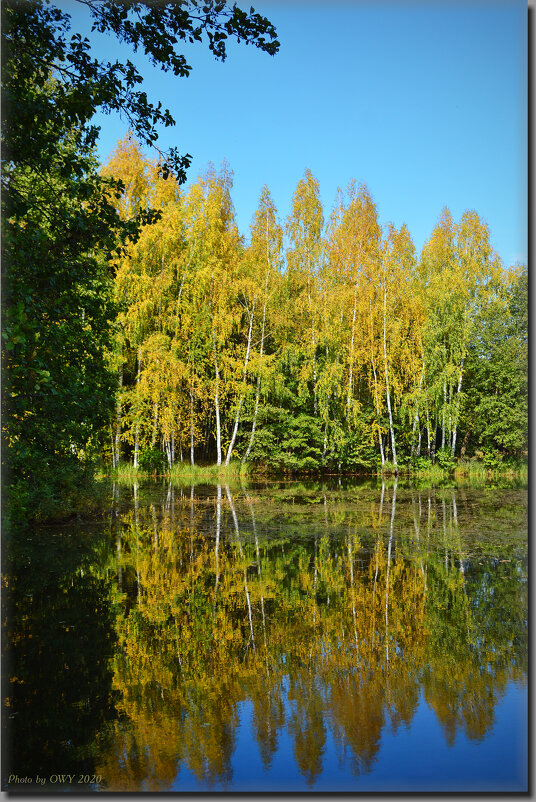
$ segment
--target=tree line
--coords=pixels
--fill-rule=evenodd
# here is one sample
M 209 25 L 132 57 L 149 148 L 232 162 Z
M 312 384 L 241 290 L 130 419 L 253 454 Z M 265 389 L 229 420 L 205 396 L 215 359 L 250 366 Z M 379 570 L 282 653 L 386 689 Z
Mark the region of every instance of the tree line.
M 157 209 L 159 217 L 114 262 L 113 298 L 118 310 L 109 362 L 118 384 L 107 449 L 113 466 L 126 459 L 136 467 L 154 470 L 171 469 L 176 462 L 229 464 L 232 459 L 278 471 L 365 471 L 439 462 L 445 468 L 458 458 L 479 455 L 492 466 L 503 460 L 518 460 L 526 454 L 527 404 L 527 273 L 524 265 L 506 269 L 492 248 L 487 224 L 471 209 L 456 222 L 446 207 L 418 256 L 407 225 L 382 224 L 368 186 L 352 181 L 344 192 L 339 190 L 329 218 L 322 207 L 318 182 L 309 169 L 297 184 L 288 218 L 282 223 L 267 186 L 263 187 L 247 240 L 238 232 L 232 201 L 232 172 L 225 163 L 218 171 L 211 165 L 184 191 L 173 177 L 163 178 L 157 162 L 147 158 L 131 133 L 118 143 L 102 174 L 121 180 L 125 188 L 117 202 L 117 213 L 127 219 L 147 209 Z
M 73 29 L 71 17 L 46 0 L 2 3 L 2 463 L 3 511 L 17 522 L 68 510 L 97 458 L 159 470 L 185 461 L 227 463 L 233 458 L 278 470 L 368 470 L 421 460 L 449 462 L 454 455 L 482 453 L 489 464 L 525 456 L 527 420 L 527 269 L 504 270 L 490 246 L 487 226 L 471 211 L 455 223 L 446 210 L 419 258 L 406 228 L 381 225 L 367 187 L 354 184 L 338 195 L 331 217 L 325 220 L 316 180 L 309 171 L 299 182 L 286 226 L 280 222 L 268 189 L 263 190 L 247 244 L 236 228 L 231 197 L 232 175 L 228 167 L 207 170 L 186 192 L 181 190 L 191 156 L 158 149 L 158 127 L 174 124 L 170 112 L 148 100 L 133 62 L 95 59 L 88 38 Z M 191 69 L 180 49 L 181 42 L 204 42 L 216 59 L 225 60 L 227 40 L 235 38 L 274 56 L 280 48 L 273 25 L 262 15 L 220 2 L 200 7 L 195 0 L 159 4 L 84 0 L 94 29 L 147 53 L 155 65 L 186 78 Z M 97 110 L 119 113 L 132 129 L 131 142 L 123 142 L 104 170 L 94 154 L 99 132 L 93 118 Z M 158 154 L 153 162 L 142 156 L 142 146 Z

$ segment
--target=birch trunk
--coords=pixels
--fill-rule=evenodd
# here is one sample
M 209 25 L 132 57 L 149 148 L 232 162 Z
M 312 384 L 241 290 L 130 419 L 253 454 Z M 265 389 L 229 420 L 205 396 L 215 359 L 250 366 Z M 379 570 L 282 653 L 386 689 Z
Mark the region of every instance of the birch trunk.
M 430 417 L 429 415 L 428 400 L 426 396 L 425 401 L 426 415 L 427 437 L 427 449 L 428 457 L 431 458 L 431 443 L 432 439 Z
M 442 428 L 441 449 L 445 448 L 445 434 L 446 412 L 446 406 L 447 402 L 446 391 L 446 381 L 444 381 L 443 388 L 444 402 L 443 406 L 442 421 Z
M 139 449 L 139 431 L 140 423 L 139 408 L 137 408 L 136 413 L 135 438 L 134 453 L 134 461 L 133 465 L 134 469 L 138 469 Z M 138 350 L 138 368 L 136 382 L 136 403 L 139 407 L 139 386 L 141 378 L 141 347 Z
M 448 444 L 450 449 L 452 446 L 452 435 L 453 431 L 452 416 L 452 384 L 453 383 L 449 382 L 449 386 L 448 415 Z
M 219 395 L 219 371 L 216 348 L 215 343 L 213 352 L 215 371 L 215 394 L 214 399 L 216 422 L 216 441 L 217 465 L 220 466 L 222 462 L 221 445 L 221 427 L 220 418 Z
M 457 432 L 457 425 L 458 421 L 456 416 L 452 437 L 452 448 L 451 452 L 453 457 L 455 456 L 455 452 Z M 457 391 L 458 398 L 461 391 L 462 384 L 463 370 L 463 359 L 462 361 L 460 371 L 458 384 Z
M 347 420 L 349 416 L 353 389 L 353 359 L 355 336 L 355 326 L 357 302 L 357 294 L 358 284 L 356 279 L 355 285 L 352 323 L 349 362 L 350 360 L 349 371 L 348 389 L 346 414 Z
M 158 402 L 154 402 L 153 425 L 153 430 L 151 440 L 151 449 L 155 448 L 157 436 L 158 420 L 158 413 L 159 411 Z
M 118 381 L 119 387 L 117 396 L 116 419 L 116 425 L 115 440 L 113 458 L 113 466 L 114 468 L 118 467 L 120 459 L 120 446 L 121 424 L 121 415 L 122 411 L 121 396 L 121 392 L 123 385 L 123 365 L 121 365 L 119 369 L 119 374 Z
M 317 384 L 316 355 L 316 346 L 314 326 L 314 319 L 312 325 L 312 340 L 313 362 L 313 402 L 314 414 L 316 417 L 318 413 L 317 390 L 316 391 Z
M 396 471 L 397 469 L 397 462 L 395 438 L 393 423 L 391 404 L 389 385 L 388 374 L 387 349 L 386 342 L 386 314 L 387 292 L 385 285 L 384 288 L 383 340 L 384 360 L 386 390 L 386 397 L 388 412 L 392 451 L 393 461 Z
M 423 380 L 424 379 L 425 367 L 424 358 L 423 360 L 423 366 L 421 375 L 419 383 L 419 396 L 417 400 L 415 415 L 413 424 L 412 435 L 411 455 L 413 456 L 415 453 L 415 435 L 417 427 L 419 424 L 419 404 Z M 417 453 L 420 454 L 420 427 L 419 430 L 419 441 Z
M 377 381 L 377 377 L 375 365 L 373 339 L 372 303 L 369 299 L 370 323 L 371 353 L 371 359 L 373 371 L 374 385 L 374 402 L 378 419 L 378 430 L 381 461 L 382 466 L 384 465 L 385 461 L 381 431 L 379 420 L 380 414 Z
M 194 450 L 194 397 L 192 388 L 190 386 L 190 459 L 192 468 L 195 467 Z
M 257 386 L 253 420 L 252 425 L 252 429 L 247 449 L 241 462 L 246 463 L 253 445 L 256 427 L 261 387 L 261 376 L 259 372 L 257 380 Z M 261 334 L 260 353 L 260 364 L 262 364 L 262 360 L 264 347 L 265 329 L 267 303 L 268 283 L 271 267 L 268 255 L 267 254 L 268 268 L 265 280 L 263 312 Z
M 251 314 L 248 312 L 250 319 L 247 347 L 246 352 L 244 365 L 243 380 L 244 388 L 241 393 L 239 401 L 236 415 L 231 440 L 227 452 L 225 462 L 225 466 L 229 465 L 237 434 L 239 423 L 241 410 L 245 394 L 245 384 L 247 376 L 247 369 L 251 345 L 251 341 L 253 322 L 254 318 L 255 304 L 253 306 Z

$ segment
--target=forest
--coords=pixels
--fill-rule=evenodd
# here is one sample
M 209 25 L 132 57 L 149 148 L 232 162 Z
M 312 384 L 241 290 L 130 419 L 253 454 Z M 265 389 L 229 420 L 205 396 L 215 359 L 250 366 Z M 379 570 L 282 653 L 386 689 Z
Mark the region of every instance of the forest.
M 3 4 L 2 295 L 2 457 L 4 509 L 17 522 L 64 508 L 99 464 L 114 471 L 128 464 L 134 471 L 171 472 L 183 466 L 240 464 L 248 471 L 368 473 L 438 468 L 449 471 L 461 460 L 479 460 L 486 468 L 517 467 L 527 457 L 527 269 L 523 265 L 505 266 L 491 247 L 491 231 L 475 211 L 468 210 L 456 221 L 445 207 L 421 253 L 417 253 L 408 228 L 381 221 L 367 185 L 353 182 L 336 196 L 332 210 L 322 208 L 318 182 L 308 168 L 298 183 L 287 220 L 280 219 L 267 187 L 263 187 L 248 236 L 238 231 L 233 212 L 231 167 L 210 167 L 185 189 L 190 154 L 159 150 L 157 128 L 174 124 L 170 112 L 149 102 L 134 64 L 95 60 L 88 39 L 72 30 L 70 16 L 43 0 L 28 5 L 9 0 Z M 196 4 L 99 3 L 86 1 L 95 29 L 145 52 L 163 70 L 185 78 L 191 69 L 176 47 L 182 41 L 203 42 L 218 60 L 226 59 L 226 39 L 236 39 L 274 56 L 279 47 L 274 27 L 265 17 L 217 2 L 200 10 Z M 99 130 L 93 121 L 96 110 L 122 115 L 131 128 L 105 166 L 95 156 Z
M 273 472 L 350 472 L 393 471 L 435 463 L 445 468 L 475 455 L 493 467 L 523 458 L 526 448 L 526 271 L 521 265 L 507 270 L 492 249 L 488 227 L 475 211 L 467 210 L 457 222 L 445 207 L 419 257 L 406 225 L 382 224 L 367 186 L 353 181 L 338 194 L 329 217 L 322 206 L 318 182 L 308 168 L 296 187 L 289 216 L 281 223 L 267 186 L 263 187 L 247 241 L 239 232 L 233 214 L 231 169 L 209 167 L 184 192 L 171 176 L 164 180 L 131 134 L 118 144 L 103 171 L 125 185 L 116 210 L 127 218 L 143 208 L 157 209 L 160 217 L 114 262 L 113 301 L 118 311 L 108 361 L 117 385 L 106 458 L 116 467 L 124 460 L 143 470 L 170 471 L 177 462 L 229 464 L 232 459 Z
M 177 80 L 176 115 L 196 115 L 179 91 L 192 69 L 183 53 L 199 47 L 219 62 L 239 44 L 253 45 L 252 61 L 279 52 L 276 29 L 266 17 L 221 0 L 3 0 L 1 7 L 2 441 L 3 791 L 17 790 L 18 777 L 98 777 L 81 781 L 86 791 L 230 790 L 245 774 L 255 791 L 283 791 L 292 759 L 299 788 L 360 791 L 367 786 L 386 792 L 384 766 L 401 792 L 420 763 L 437 788 L 515 793 L 528 787 L 523 767 L 527 728 L 523 704 L 527 672 L 528 273 L 525 264 L 504 264 L 493 247 L 493 233 L 476 209 L 437 209 L 437 222 L 417 246 L 409 228 L 375 201 L 374 189 L 351 163 L 329 208 L 311 162 L 295 165 L 297 182 L 287 208 L 276 208 L 268 165 L 252 204 L 249 231 L 239 230 L 233 202 L 232 164 L 209 164 L 196 175 L 178 137 L 164 150 L 158 136 L 175 121 L 161 101 L 148 98 L 140 64 L 151 64 Z M 100 114 L 115 116 L 111 155 L 99 157 Z M 402 749 L 384 748 L 400 729 Z M 98 35 L 108 36 L 108 49 L 99 50 Z M 431 760 L 420 759 L 424 741 Z

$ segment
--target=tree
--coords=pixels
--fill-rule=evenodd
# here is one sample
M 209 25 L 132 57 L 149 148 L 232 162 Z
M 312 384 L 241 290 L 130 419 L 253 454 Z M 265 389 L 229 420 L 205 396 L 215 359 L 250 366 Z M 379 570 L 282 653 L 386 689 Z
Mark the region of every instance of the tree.
M 493 296 L 502 280 L 502 265 L 490 245 L 488 228 L 475 211 L 466 211 L 458 224 L 454 223 L 449 210 L 445 208 L 429 240 L 423 248 L 420 267 L 426 318 L 423 334 L 425 356 L 426 386 L 433 426 L 429 433 L 433 453 L 439 435 L 440 448 L 448 450 L 451 458 L 455 456 L 458 426 L 465 388 L 464 377 L 468 347 L 474 335 L 474 327 L 481 310 Z
M 289 319 L 295 347 L 300 351 L 300 385 L 305 393 L 309 384 L 312 388 L 314 416 L 318 411 L 316 383 L 317 377 L 316 356 L 318 321 L 318 277 L 323 251 L 322 232 L 324 224 L 324 218 L 319 192 L 319 183 L 308 168 L 299 182 L 293 197 L 292 210 L 287 222 L 287 231 L 290 241 L 290 246 L 287 252 L 287 270 L 286 274 L 290 304 L 293 310 Z
M 229 349 L 234 329 L 239 323 L 241 312 L 234 303 L 240 257 L 239 236 L 230 193 L 232 186 L 232 173 L 224 164 L 219 173 L 211 166 L 191 187 L 185 198 L 185 230 L 191 261 L 185 297 L 190 302 L 191 314 L 189 323 L 192 338 L 196 345 L 197 361 L 191 364 L 193 375 L 200 377 L 207 393 L 212 399 L 215 422 L 215 442 L 217 465 L 221 464 L 224 433 L 224 414 L 227 397 L 232 388 L 233 370 L 236 366 Z M 243 363 L 238 371 L 242 374 Z
M 59 493 L 74 488 L 80 476 L 78 469 L 89 456 L 91 445 L 107 423 L 113 398 L 113 383 L 105 361 L 114 314 L 110 278 L 102 253 L 115 247 L 114 236 L 121 226 L 103 194 L 94 162 L 87 151 L 79 160 L 80 174 L 64 176 L 65 160 L 71 159 L 75 144 L 67 138 L 50 157 L 46 171 L 12 163 L 4 167 L 3 268 L 3 338 L 4 360 L 3 394 L 4 488 L 11 487 L 7 505 L 16 521 L 33 511 L 53 512 Z
M 368 440 L 374 429 L 378 434 L 382 463 L 384 462 L 380 418 L 382 406 L 381 376 L 377 370 L 372 322 L 373 307 L 377 307 L 376 297 L 380 241 L 380 231 L 375 204 L 366 185 L 357 185 L 353 180 L 347 188 L 346 199 L 340 191 L 330 224 L 327 249 L 329 268 L 333 281 L 327 293 L 333 296 L 330 320 L 325 324 L 327 352 L 331 353 L 332 403 L 333 413 L 336 413 L 336 397 L 340 398 L 339 406 L 345 406 L 337 411 L 344 422 L 346 438 L 349 445 L 359 431 L 359 441 Z M 365 372 L 365 367 L 371 365 L 373 382 L 370 394 L 373 400 L 375 415 L 369 437 L 363 429 L 362 406 L 369 401 L 367 394 L 356 390 Z M 342 378 L 346 386 L 342 387 Z M 339 369 L 339 358 L 342 363 Z
M 55 503 L 69 478 L 76 485 L 75 468 L 81 465 L 93 437 L 111 417 L 113 410 L 113 381 L 104 359 L 113 314 L 110 273 L 105 264 L 129 241 L 137 239 L 141 225 L 158 217 L 148 209 L 140 209 L 134 218 L 121 217 L 114 205 L 124 190 L 120 181 L 99 175 L 93 152 L 99 129 L 91 122 L 96 110 L 120 113 L 143 144 L 156 146 L 158 125 L 173 125 L 172 115 L 159 104 L 153 105 L 138 87 L 142 79 L 133 64 L 97 60 L 91 56 L 89 39 L 71 31 L 71 18 L 46 0 L 25 3 L 9 0 L 2 5 L 3 135 L 2 160 L 3 246 L 4 380 L 3 384 L 4 464 L 12 468 L 11 509 L 20 520 L 40 505 L 31 496 L 33 486 Z M 145 50 L 155 64 L 179 77 L 189 75 L 190 67 L 178 50 L 181 41 L 208 41 L 208 47 L 217 59 L 225 60 L 228 37 L 254 44 L 271 55 L 279 48 L 273 26 L 262 16 L 219 2 L 200 8 L 196 2 L 159 4 L 86 0 L 96 31 L 113 33 L 118 40 Z M 172 171 L 182 183 L 190 160 L 173 149 L 159 155 L 159 169 L 165 179 Z
M 461 425 L 466 431 L 462 447 L 464 451 L 470 443 L 473 449 L 478 448 L 483 450 L 485 459 L 491 467 L 495 467 L 494 461 L 503 457 L 524 458 L 528 447 L 528 397 L 527 312 L 528 308 L 527 289 L 527 269 L 522 265 L 501 285 L 497 294 L 489 299 L 475 322 L 474 332 L 468 347 L 466 366 L 467 389 Z
M 273 202 L 267 185 L 262 191 L 258 209 L 255 214 L 253 223 L 251 227 L 251 243 L 249 251 L 250 257 L 255 266 L 256 272 L 260 273 L 259 304 L 262 308 L 258 357 L 256 392 L 251 431 L 246 450 L 243 457 L 243 462 L 247 462 L 254 442 L 261 390 L 263 369 L 265 369 L 265 349 L 266 329 L 268 305 L 270 298 L 275 277 L 279 275 L 282 245 L 282 230 L 277 220 L 277 211 Z
M 397 401 L 401 404 L 405 393 L 414 389 L 420 369 L 422 358 L 419 346 L 419 330 L 421 319 L 416 301 L 415 284 L 413 280 L 415 263 L 415 250 L 407 227 L 403 224 L 399 230 L 389 223 L 384 240 L 381 261 L 381 280 L 382 300 L 381 333 L 386 402 L 388 414 L 392 460 L 396 471 L 398 467 L 397 459 L 395 425 L 395 408 Z

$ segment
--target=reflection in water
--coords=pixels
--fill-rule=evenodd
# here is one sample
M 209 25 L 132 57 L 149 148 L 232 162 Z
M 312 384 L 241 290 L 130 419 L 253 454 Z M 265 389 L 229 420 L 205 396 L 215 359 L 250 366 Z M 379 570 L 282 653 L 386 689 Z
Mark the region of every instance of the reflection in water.
M 109 556 L 103 537 L 81 536 L 68 529 L 61 534 L 43 530 L 20 542 L 14 540 L 9 549 L 9 569 L 4 578 L 2 599 L 6 624 L 3 632 L 4 692 L 3 767 L 11 774 L 34 777 L 39 771 L 42 778 L 61 771 L 84 776 L 94 772 L 96 738 L 106 723 L 116 716 L 115 704 L 117 693 L 113 693 L 111 661 L 116 641 L 109 586 L 98 567 Z M 122 584 L 122 554 L 117 551 L 117 588 Z
M 454 744 L 460 732 L 471 741 L 482 741 L 493 728 L 496 707 L 509 681 L 525 681 L 527 656 L 526 587 L 523 541 L 476 543 L 471 532 L 480 515 L 470 494 L 447 489 L 438 492 L 401 489 L 396 483 L 379 491 L 307 493 L 306 489 L 235 493 L 227 486 L 188 492 L 169 486 L 160 497 L 143 500 L 139 486 L 114 492 L 109 551 L 92 565 L 90 582 L 79 570 L 67 571 L 56 592 L 59 599 L 68 584 L 82 615 L 86 605 L 100 605 L 100 630 L 91 629 L 98 642 L 84 665 L 92 677 L 87 690 L 89 708 L 99 713 L 88 729 L 94 770 L 111 790 L 180 790 L 182 775 L 196 778 L 199 788 L 231 788 L 244 705 L 250 705 L 252 729 L 263 768 L 271 769 L 283 737 L 291 739 L 296 766 L 311 789 L 324 770 L 328 740 L 334 744 L 340 761 L 356 776 L 375 771 L 384 732 L 410 728 L 422 697 L 434 712 L 448 744 Z M 518 501 L 489 513 L 486 526 L 496 537 L 497 521 L 508 519 L 511 531 L 524 532 L 524 513 Z M 24 604 L 19 609 L 12 642 L 25 640 Z M 38 615 L 54 621 L 65 612 L 53 603 Z M 108 666 L 112 669 L 117 715 L 113 712 Z M 117 644 L 111 657 L 111 624 Z M 24 713 L 15 693 L 12 703 Z M 64 682 L 59 665 L 52 666 Z

